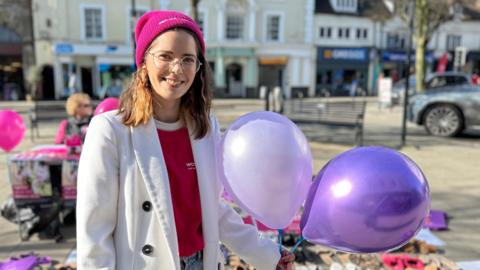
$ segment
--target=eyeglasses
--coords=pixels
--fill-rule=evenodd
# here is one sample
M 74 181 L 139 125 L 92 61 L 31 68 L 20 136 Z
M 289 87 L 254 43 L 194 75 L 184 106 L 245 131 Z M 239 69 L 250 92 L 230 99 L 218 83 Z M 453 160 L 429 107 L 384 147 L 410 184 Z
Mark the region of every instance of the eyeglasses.
M 171 55 L 162 53 L 156 54 L 154 54 L 150 52 L 147 53 L 153 57 L 154 63 L 154 65 L 158 68 L 165 67 L 167 64 L 169 68 L 173 68 L 176 64 L 180 64 L 180 66 L 184 72 L 198 72 L 202 64 L 196 57 L 192 56 L 184 56 L 179 59 L 177 58 L 173 58 Z

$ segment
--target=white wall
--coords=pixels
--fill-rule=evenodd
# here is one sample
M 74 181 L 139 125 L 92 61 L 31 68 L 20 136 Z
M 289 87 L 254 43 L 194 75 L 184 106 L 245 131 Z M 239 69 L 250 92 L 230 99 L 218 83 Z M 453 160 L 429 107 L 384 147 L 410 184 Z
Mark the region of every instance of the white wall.
M 316 14 L 314 21 L 313 36 L 314 44 L 317 46 L 352 47 L 368 47 L 374 45 L 374 24 L 370 19 L 351 16 L 323 14 Z M 320 27 L 331 27 L 332 31 L 332 36 L 329 38 L 320 38 L 319 35 Z M 350 33 L 348 39 L 344 37 L 340 39 L 338 36 L 338 28 L 349 28 Z M 368 33 L 366 39 L 357 39 L 357 28 L 367 29 Z

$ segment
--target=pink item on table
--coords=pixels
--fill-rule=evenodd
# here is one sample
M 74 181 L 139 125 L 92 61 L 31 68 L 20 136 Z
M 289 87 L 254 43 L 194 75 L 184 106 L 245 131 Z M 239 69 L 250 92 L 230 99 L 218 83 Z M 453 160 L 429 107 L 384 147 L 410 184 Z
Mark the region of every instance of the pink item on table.
M 301 235 L 300 224 L 301 215 L 297 214 L 294 218 L 294 220 L 285 228 L 282 230 L 286 233 L 294 233 L 298 235 Z M 268 227 L 262 223 L 258 221 L 256 221 L 257 227 L 259 231 L 277 231 L 276 229 L 272 229 Z M 251 216 L 247 216 L 243 218 L 244 223 L 247 224 L 253 224 L 253 221 Z
M 24 257 L 18 258 L 12 258 L 7 261 L 3 262 L 0 262 L 0 270 L 15 270 L 13 269 L 25 270 L 36 269 L 35 267 L 39 266 L 43 264 L 47 264 L 51 262 L 51 259 L 48 257 L 42 257 L 35 255 L 29 255 Z

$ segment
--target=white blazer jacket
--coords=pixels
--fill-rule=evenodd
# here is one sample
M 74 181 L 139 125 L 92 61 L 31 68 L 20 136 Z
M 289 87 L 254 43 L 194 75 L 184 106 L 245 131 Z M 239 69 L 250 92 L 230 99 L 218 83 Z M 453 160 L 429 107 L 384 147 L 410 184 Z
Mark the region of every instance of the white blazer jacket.
M 175 270 L 180 268 L 176 229 L 169 186 L 169 180 L 156 127 L 153 118 L 147 124 L 134 127 L 127 127 L 121 123 L 121 116 L 114 110 L 94 117 L 90 124 L 80 160 L 78 176 L 77 215 L 77 261 L 79 269 L 150 269 Z M 201 201 L 203 234 L 205 245 L 203 256 L 204 270 L 223 269 L 223 259 L 219 247 L 219 240 L 258 270 L 274 270 L 280 256 L 277 245 L 269 240 L 259 238 L 257 230 L 253 226 L 245 225 L 233 209 L 220 203 L 219 198 L 222 187 L 218 180 L 215 157 L 220 134 L 217 120 L 212 115 L 211 120 L 212 128 L 208 135 L 198 140 L 190 136 L 197 173 Z

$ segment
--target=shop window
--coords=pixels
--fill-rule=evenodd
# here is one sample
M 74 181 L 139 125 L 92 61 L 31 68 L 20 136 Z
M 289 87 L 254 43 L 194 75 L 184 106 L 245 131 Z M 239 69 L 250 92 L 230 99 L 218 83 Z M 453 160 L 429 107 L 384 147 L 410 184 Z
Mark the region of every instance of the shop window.
M 100 79 L 101 85 L 100 89 L 97 89 L 96 94 L 100 99 L 107 97 L 118 97 L 128 84 L 131 77 L 133 71 L 133 67 L 128 65 L 121 65 L 99 64 L 98 68 L 100 72 Z
M 15 32 L 3 26 L 0 26 L 0 42 L 12 43 L 21 42 L 22 40 L 20 36 Z

